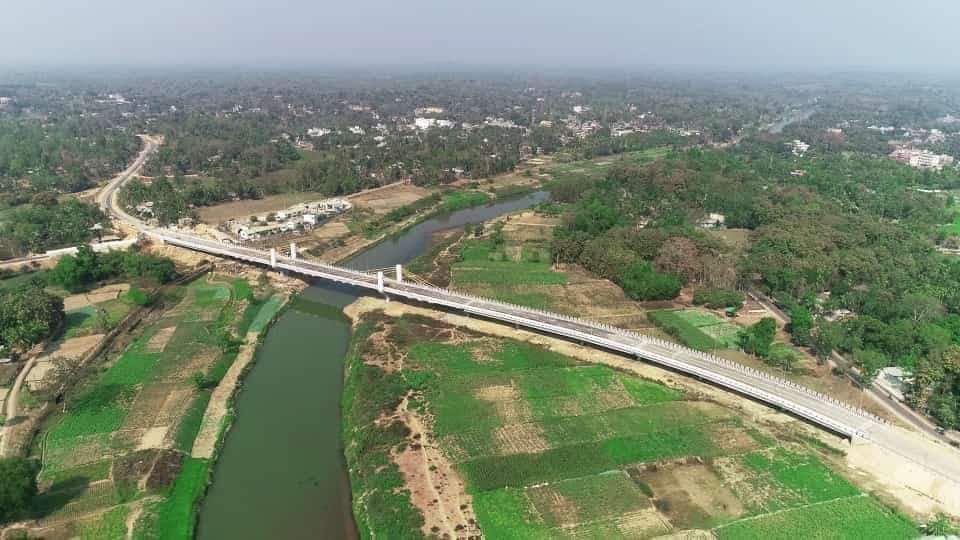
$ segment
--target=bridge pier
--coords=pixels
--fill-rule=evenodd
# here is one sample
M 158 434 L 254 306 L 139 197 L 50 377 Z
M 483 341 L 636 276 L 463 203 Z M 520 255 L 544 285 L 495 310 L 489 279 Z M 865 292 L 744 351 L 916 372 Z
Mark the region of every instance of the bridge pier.
M 384 275 L 382 271 L 378 271 L 377 276 L 377 289 L 380 294 L 384 294 Z
M 271 248 L 270 251 L 270 265 L 275 268 L 277 263 L 277 255 L 276 248 Z
M 396 264 L 395 270 L 396 274 L 396 281 L 399 283 L 403 282 L 402 281 L 402 265 L 400 264 Z
M 297 250 L 296 243 L 292 242 L 290 244 L 290 258 L 292 259 L 296 259 L 297 257 Z

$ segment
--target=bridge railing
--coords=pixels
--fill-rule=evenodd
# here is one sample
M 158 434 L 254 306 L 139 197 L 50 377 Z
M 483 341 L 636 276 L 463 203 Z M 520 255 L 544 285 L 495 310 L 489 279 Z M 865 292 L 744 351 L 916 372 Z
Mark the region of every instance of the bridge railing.
M 459 299 L 465 305 L 479 303 L 548 320 L 552 319 L 562 321 L 617 337 L 629 339 L 639 343 L 633 346 L 638 356 L 649 355 L 653 352 L 643 348 L 643 344 L 652 344 L 681 354 L 762 380 L 775 385 L 839 407 L 851 413 L 877 423 L 887 423 L 883 419 L 869 412 L 791 381 L 733 361 L 670 341 L 607 324 L 531 307 L 519 305 L 425 284 L 398 281 L 385 276 L 384 283 L 391 285 L 391 292 L 402 295 L 408 292 L 401 287 L 429 291 L 435 294 L 451 296 Z M 237 249 L 246 252 L 247 256 L 263 263 L 270 260 L 269 251 L 256 247 L 240 246 L 230 247 L 185 235 L 158 232 L 159 236 L 202 249 L 235 256 Z M 348 275 L 352 283 L 375 288 L 376 282 L 374 277 L 362 271 L 335 266 L 319 261 L 309 261 L 278 256 L 278 260 L 291 270 L 298 271 L 297 266 L 313 267 L 325 270 L 332 276 Z M 570 329 L 541 321 L 541 326 L 546 325 L 551 333 L 562 334 Z

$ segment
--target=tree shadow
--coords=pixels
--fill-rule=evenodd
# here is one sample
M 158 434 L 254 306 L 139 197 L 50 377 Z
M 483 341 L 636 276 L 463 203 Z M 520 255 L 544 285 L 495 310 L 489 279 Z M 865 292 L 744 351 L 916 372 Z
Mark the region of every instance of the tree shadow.
M 89 489 L 90 478 L 82 475 L 78 475 L 56 482 L 48 489 L 42 493 L 38 494 L 34 500 L 33 507 L 33 514 L 36 519 L 44 518 L 61 509 L 84 493 Z

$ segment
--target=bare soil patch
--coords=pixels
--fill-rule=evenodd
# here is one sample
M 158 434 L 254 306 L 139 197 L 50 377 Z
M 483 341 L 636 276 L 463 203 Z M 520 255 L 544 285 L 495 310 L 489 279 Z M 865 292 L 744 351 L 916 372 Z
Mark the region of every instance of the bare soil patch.
M 509 238 L 521 242 L 547 242 L 551 240 L 553 236 L 553 229 L 561 223 L 561 218 L 541 215 L 531 211 L 509 216 L 504 222 L 503 232 Z
M 377 214 L 384 214 L 394 209 L 414 202 L 431 194 L 430 190 L 410 184 L 393 184 L 379 189 L 369 190 L 352 195 L 347 198 L 358 208 L 368 209 Z
M 148 352 L 162 352 L 172 337 L 176 330 L 176 326 L 171 326 L 160 329 L 156 332 L 146 344 L 145 349 Z
M 390 326 L 384 326 L 383 328 L 373 333 L 368 337 L 363 351 L 362 358 L 365 364 L 378 367 L 389 373 L 402 369 L 404 357 L 390 341 Z
M 744 453 L 759 448 L 757 441 L 746 432 L 742 427 L 731 424 L 723 423 L 711 425 L 709 432 L 709 436 L 715 445 L 729 454 L 733 454 Z
M 625 514 L 616 520 L 617 527 L 623 534 L 627 538 L 647 538 L 662 533 L 668 532 L 671 528 L 669 523 L 656 509 L 651 507 L 651 508 Z
M 115 299 L 130 289 L 130 285 L 126 283 L 109 285 L 83 293 L 69 296 L 64 299 L 64 307 L 65 311 L 69 311 L 106 301 Z
M 440 448 L 431 441 L 423 420 L 416 412 L 407 409 L 406 397 L 396 411 L 411 432 L 411 442 L 401 451 L 393 453 L 393 459 L 401 471 L 413 505 L 420 510 L 424 517 L 423 533 L 431 537 L 466 539 L 480 536 L 472 505 L 472 498 L 466 491 L 464 482 Z
M 664 465 L 657 464 L 644 467 L 636 473 L 636 477 L 650 486 L 654 494 L 654 503 L 673 523 L 681 528 L 702 527 L 709 524 L 710 519 L 720 517 L 739 517 L 746 511 L 731 491 L 723 485 L 719 476 L 706 464 L 695 462 L 675 462 Z
M 150 428 L 143 433 L 136 448 L 137 450 L 154 449 L 158 449 L 163 447 L 164 440 L 170 426 L 158 426 Z
M 325 223 L 311 232 L 311 237 L 322 240 L 327 240 L 342 237 L 350 234 L 350 231 L 346 224 L 341 220 L 333 220 Z
M 278 211 L 298 203 L 328 198 L 319 192 L 303 192 L 301 193 L 288 193 L 268 196 L 261 199 L 236 201 L 200 208 L 198 214 L 201 221 L 210 224 L 217 224 L 229 220 L 257 214 Z

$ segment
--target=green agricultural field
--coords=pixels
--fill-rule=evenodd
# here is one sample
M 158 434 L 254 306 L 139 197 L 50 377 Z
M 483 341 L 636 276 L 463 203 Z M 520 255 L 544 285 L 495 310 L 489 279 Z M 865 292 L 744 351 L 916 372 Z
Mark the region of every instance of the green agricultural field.
M 742 328 L 721 318 L 710 312 L 696 308 L 677 310 L 663 310 L 650 313 L 650 318 L 665 330 L 686 345 L 693 348 L 706 351 L 718 348 L 738 348 L 738 335 Z
M 904 517 L 883 507 L 868 496 L 858 495 L 851 497 L 790 509 L 783 512 L 742 520 L 720 528 L 715 531 L 720 540 L 791 540 L 799 538 L 858 538 L 874 540 L 897 540 L 918 537 L 917 528 Z
M 765 538 L 766 528 L 811 513 L 819 537 L 852 537 L 866 521 L 853 515 L 858 508 L 879 521 L 868 526 L 882 538 L 909 538 L 915 529 L 856 488 L 811 451 L 784 447 L 774 437 L 744 423 L 737 412 L 715 404 L 689 400 L 682 392 L 601 365 L 585 364 L 531 344 L 468 334 L 446 342 L 451 330 L 438 322 L 409 316 L 395 322 L 377 314 L 363 319 L 348 362 L 348 382 L 344 397 L 345 437 L 354 490 L 355 511 L 363 536 L 405 536 L 421 523 L 418 511 L 402 490 L 403 478 L 388 467 L 392 450 L 417 442 L 401 425 L 373 422 L 394 409 L 402 396 L 409 396 L 408 408 L 429 414 L 431 435 L 465 481 L 481 532 L 489 538 L 645 538 L 692 528 L 714 529 L 721 538 Z M 388 373 L 362 359 L 403 356 L 403 369 Z M 375 496 L 379 489 L 396 494 L 388 500 Z M 377 332 L 386 332 L 388 340 L 368 339 Z M 678 318 L 696 330 L 689 318 Z M 376 469 L 384 475 L 367 476 Z
M 535 248 L 528 246 L 520 246 L 518 261 L 507 256 L 504 246 L 496 247 L 489 239 L 474 239 L 466 242 L 461 251 L 461 260 L 451 267 L 451 284 L 453 288 L 477 293 L 505 302 L 542 309 L 552 308 L 553 301 L 549 292 L 540 288 L 566 284 L 567 280 L 566 274 L 552 270 L 550 263 L 538 261 L 549 261 L 548 257 L 540 258 L 533 255 Z
M 485 193 L 477 191 L 453 191 L 444 195 L 439 208 L 440 212 L 452 212 L 485 204 L 489 201 L 489 196 Z
M 265 325 L 281 304 L 272 297 L 263 302 L 255 302 L 250 286 L 245 281 L 215 282 L 204 278 L 165 295 L 162 314 L 148 325 L 118 357 L 105 363 L 103 370 L 95 370 L 65 401 L 62 414 L 55 415 L 41 431 L 37 457 L 43 461 L 37 510 L 41 522 L 76 522 L 81 537 L 123 537 L 126 531 L 127 506 L 116 506 L 149 497 L 151 502 L 134 536 L 148 538 L 189 538 L 196 504 L 206 485 L 209 465 L 206 460 L 185 459 L 172 484 L 143 490 L 141 481 L 152 460 L 181 461 L 168 447 L 189 454 L 209 399 L 210 389 L 198 389 L 194 377 L 199 374 L 216 383 L 236 357 L 240 341 L 233 336 L 245 333 L 247 325 Z M 86 309 L 68 318 L 68 332 L 78 333 L 89 327 L 90 311 Z M 97 306 L 115 314 L 130 302 L 121 299 Z M 103 521 L 88 520 L 88 515 L 104 514 Z M 116 535 L 120 520 L 124 534 Z

